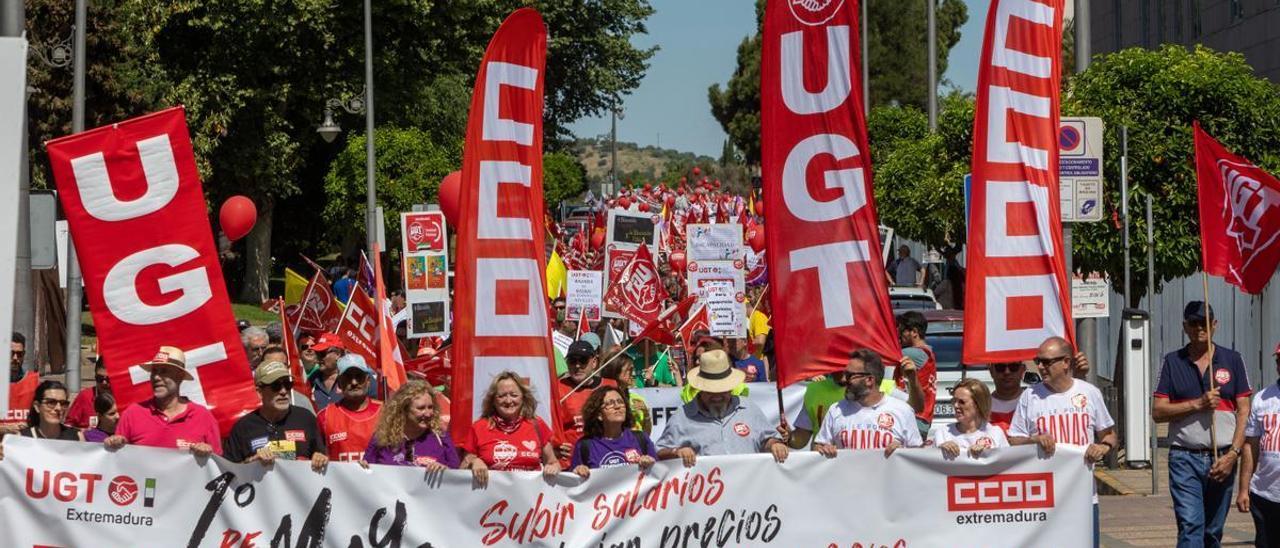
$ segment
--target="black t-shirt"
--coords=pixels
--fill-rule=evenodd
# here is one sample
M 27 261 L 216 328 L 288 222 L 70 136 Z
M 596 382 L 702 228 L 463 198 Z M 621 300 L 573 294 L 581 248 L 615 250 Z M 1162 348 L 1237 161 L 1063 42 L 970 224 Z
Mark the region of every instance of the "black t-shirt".
M 70 441 L 82 441 L 79 429 L 69 426 L 63 425 L 59 435 L 51 439 Z M 37 427 L 32 426 L 22 429 L 18 434 L 23 437 L 40 438 L 45 438 L 39 432 Z
M 319 431 L 315 415 L 306 409 L 292 405 L 284 418 L 280 422 L 272 423 L 266 420 L 258 410 L 244 416 L 235 423 L 225 444 L 223 456 L 233 462 L 242 462 L 256 454 L 259 449 L 269 446 L 279 459 L 290 460 L 309 460 L 314 453 L 327 453 L 323 437 Z

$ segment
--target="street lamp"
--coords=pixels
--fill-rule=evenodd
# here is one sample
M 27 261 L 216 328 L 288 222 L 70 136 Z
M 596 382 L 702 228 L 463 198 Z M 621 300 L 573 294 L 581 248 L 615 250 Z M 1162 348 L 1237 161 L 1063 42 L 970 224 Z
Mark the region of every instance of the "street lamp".
M 332 143 L 342 131 L 341 126 L 334 121 L 334 112 L 339 109 L 351 114 L 365 114 L 364 90 L 360 95 L 349 97 L 345 99 L 329 98 L 326 102 L 322 122 L 316 131 L 326 143 Z

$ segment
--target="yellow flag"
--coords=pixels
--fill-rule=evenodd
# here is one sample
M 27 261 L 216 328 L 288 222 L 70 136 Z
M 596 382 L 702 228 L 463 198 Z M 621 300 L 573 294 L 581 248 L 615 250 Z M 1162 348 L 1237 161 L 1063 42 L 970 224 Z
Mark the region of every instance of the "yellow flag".
M 547 264 L 546 270 L 547 288 L 547 295 L 549 299 L 555 299 L 561 295 L 565 287 L 567 279 L 567 269 L 565 264 L 556 251 L 555 250 Z
M 301 301 L 309 280 L 305 277 L 288 268 L 285 268 L 285 301 L 286 305 L 290 305 L 297 304 Z

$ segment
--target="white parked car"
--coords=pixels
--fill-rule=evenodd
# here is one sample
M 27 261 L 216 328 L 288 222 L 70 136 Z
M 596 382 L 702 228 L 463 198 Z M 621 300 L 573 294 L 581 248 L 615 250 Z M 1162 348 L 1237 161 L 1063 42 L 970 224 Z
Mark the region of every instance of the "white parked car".
M 896 314 L 908 310 L 941 310 L 942 306 L 937 302 L 932 290 L 911 286 L 889 286 L 889 293 L 892 311 Z

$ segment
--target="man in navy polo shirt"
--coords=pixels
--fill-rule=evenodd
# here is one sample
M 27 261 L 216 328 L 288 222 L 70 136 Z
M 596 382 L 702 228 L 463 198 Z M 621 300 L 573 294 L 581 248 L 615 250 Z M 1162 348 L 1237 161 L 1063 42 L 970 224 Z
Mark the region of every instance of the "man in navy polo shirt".
M 1169 481 L 1178 529 L 1178 547 L 1219 547 L 1226 516 L 1230 508 L 1236 465 L 1245 442 L 1244 429 L 1249 412 L 1251 391 L 1241 355 L 1214 343 L 1211 368 L 1209 361 L 1209 328 L 1217 331 L 1217 322 L 1211 308 L 1201 301 L 1192 301 L 1185 306 L 1183 328 L 1189 342 L 1185 347 L 1164 356 L 1153 400 L 1153 417 L 1155 422 L 1169 422 Z M 1216 430 L 1216 441 L 1211 434 L 1210 419 Z

